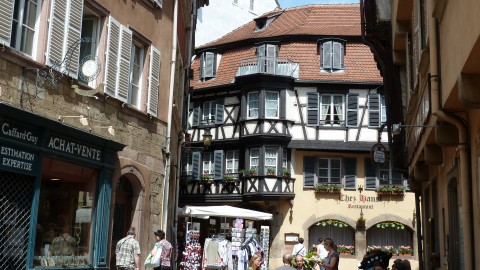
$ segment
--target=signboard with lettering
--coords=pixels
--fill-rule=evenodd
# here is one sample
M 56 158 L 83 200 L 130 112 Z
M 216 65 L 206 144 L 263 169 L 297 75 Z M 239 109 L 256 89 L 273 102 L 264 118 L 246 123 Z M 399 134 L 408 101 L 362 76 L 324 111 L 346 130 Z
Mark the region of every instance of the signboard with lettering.
M 1 124 L 1 128 L 0 135 L 3 137 L 13 140 L 22 142 L 28 144 L 35 145 L 39 145 L 40 141 L 40 132 L 27 127 L 5 121 Z
M 18 173 L 30 175 L 34 175 L 38 172 L 39 164 L 39 154 L 35 152 L 16 147 L 9 146 L 1 143 L 0 148 L 0 169 L 3 170 L 10 171 Z
M 102 161 L 102 153 L 101 149 L 93 147 L 74 141 L 59 137 L 55 136 L 51 136 L 48 140 L 47 148 L 55 151 L 79 157 L 98 162 Z
M 387 159 L 387 150 L 384 145 L 380 144 L 382 143 L 378 143 L 374 145 L 371 150 L 371 158 L 374 163 L 378 164 L 382 164 L 386 163 Z

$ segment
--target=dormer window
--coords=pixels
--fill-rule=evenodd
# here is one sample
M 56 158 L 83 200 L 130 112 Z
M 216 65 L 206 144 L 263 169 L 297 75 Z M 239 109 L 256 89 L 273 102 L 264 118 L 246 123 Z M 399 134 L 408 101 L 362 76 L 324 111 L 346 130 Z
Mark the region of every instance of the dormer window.
M 215 78 L 216 74 L 216 65 L 217 67 L 216 60 L 216 54 L 212 52 L 204 52 L 201 54 L 200 65 L 200 78 L 203 82 L 210 79 Z
M 276 45 L 268 44 L 264 44 L 259 46 L 257 50 L 257 54 L 259 66 L 259 72 L 262 73 L 275 74 L 276 63 L 276 59 L 278 54 L 278 46 Z
M 321 71 L 330 72 L 344 70 L 344 43 L 337 41 L 326 41 L 321 44 L 320 48 L 321 64 Z

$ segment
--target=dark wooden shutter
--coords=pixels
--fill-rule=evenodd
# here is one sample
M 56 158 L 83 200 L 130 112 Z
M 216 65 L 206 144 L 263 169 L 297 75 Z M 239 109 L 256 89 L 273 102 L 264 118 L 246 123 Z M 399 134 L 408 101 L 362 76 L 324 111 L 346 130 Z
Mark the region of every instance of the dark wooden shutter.
M 200 75 L 200 79 L 204 80 L 204 76 L 205 72 L 204 73 L 205 65 L 205 53 L 202 53 L 200 57 L 200 70 L 199 68 Z
M 193 113 L 192 120 L 192 126 L 194 127 L 199 126 L 200 120 L 201 111 L 200 104 L 198 103 L 194 103 Z
M 215 123 L 218 124 L 223 124 L 224 120 L 224 99 L 222 98 L 220 98 L 216 100 L 216 106 Z
M 380 125 L 380 95 L 378 94 L 368 94 L 369 117 L 369 127 L 379 127 Z
M 347 95 L 347 120 L 346 125 L 349 127 L 357 127 L 358 125 L 358 109 L 359 105 L 358 101 L 359 95 L 357 94 L 351 94 Z
M 376 172 L 376 168 L 375 164 L 372 163 L 370 158 L 365 158 L 365 189 L 375 189 L 377 185 L 376 183 L 377 181 Z
M 304 157 L 304 187 L 314 187 L 315 179 L 315 158 L 313 157 Z
M 325 41 L 322 45 L 322 68 L 325 69 L 331 69 L 332 67 L 332 42 L 330 41 L 326 42 Z
M 347 158 L 345 159 L 344 160 L 345 171 L 344 182 L 344 188 L 347 189 L 355 189 L 356 187 L 356 158 Z
M 341 43 L 337 42 L 332 42 L 333 55 L 332 68 L 335 69 L 342 69 L 343 67 L 343 46 Z
M 221 180 L 223 177 L 223 170 L 224 172 L 223 165 L 224 154 L 223 150 L 215 150 L 214 153 L 214 179 L 217 180 Z
M 307 93 L 307 125 L 314 125 L 314 126 L 318 125 L 319 121 L 319 100 L 318 93 L 314 92 L 311 92 Z
M 192 152 L 192 179 L 195 181 L 199 181 L 201 165 L 202 157 L 201 159 L 201 154 L 199 151 L 196 151 Z

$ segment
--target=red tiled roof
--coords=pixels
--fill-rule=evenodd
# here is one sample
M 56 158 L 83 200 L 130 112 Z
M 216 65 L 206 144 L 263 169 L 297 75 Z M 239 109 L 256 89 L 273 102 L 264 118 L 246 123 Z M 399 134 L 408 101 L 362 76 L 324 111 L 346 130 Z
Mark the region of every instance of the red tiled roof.
M 240 41 L 244 39 L 274 37 L 281 35 L 303 35 L 348 36 L 360 37 L 360 10 L 358 5 L 312 5 L 284 10 L 282 14 L 263 31 L 259 32 L 254 32 L 255 22 L 251 22 L 214 42 L 210 43 L 206 47 Z M 320 72 L 320 56 L 318 50 L 318 43 L 314 39 L 302 41 L 296 40 L 280 43 L 278 59 L 287 59 L 293 62 L 299 63 L 299 80 L 314 80 L 356 82 L 383 82 L 372 53 L 368 47 L 359 41 L 347 41 L 345 50 L 344 65 L 344 72 Z M 252 42 L 239 44 L 238 47 L 231 46 L 222 52 L 220 61 L 215 78 L 201 82 L 199 76 L 199 57 L 191 64 L 194 71 L 194 76 L 190 85 L 195 89 L 218 86 L 233 83 L 238 69 L 242 60 L 256 57 L 256 46 Z
M 259 39 L 277 36 L 308 35 L 317 36 L 325 35 L 348 36 L 360 36 L 361 32 L 360 8 L 358 4 L 351 4 L 347 5 L 310 5 L 287 9 L 281 12 L 275 11 L 263 15 L 260 17 L 268 17 L 280 14 L 277 18 L 270 23 L 264 30 L 259 31 L 255 31 L 256 23 L 252 21 L 240 27 L 215 41 L 213 41 L 200 47 L 200 48 L 211 47 L 243 40 L 252 39 Z

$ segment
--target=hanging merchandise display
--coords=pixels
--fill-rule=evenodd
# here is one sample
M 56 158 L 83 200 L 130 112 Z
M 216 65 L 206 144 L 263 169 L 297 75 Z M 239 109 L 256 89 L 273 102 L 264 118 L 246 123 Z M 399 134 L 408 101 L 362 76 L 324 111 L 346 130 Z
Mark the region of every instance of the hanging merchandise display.
M 183 208 L 179 209 L 179 215 L 191 218 L 210 219 L 208 223 L 202 222 L 197 223 L 187 222 L 187 227 L 185 241 L 186 241 L 185 248 L 180 265 L 180 269 L 185 270 L 207 270 L 211 269 L 248 270 L 248 262 L 253 254 L 258 253 L 262 256 L 263 264 L 262 269 L 268 269 L 269 226 L 262 226 L 259 236 L 259 230 L 254 227 L 254 221 L 259 220 L 272 220 L 272 214 L 229 206 L 186 206 Z M 209 232 L 203 243 L 203 249 L 200 244 L 200 227 L 203 223 L 202 231 Z M 218 223 L 213 217 L 220 217 L 224 219 Z M 220 232 L 217 234 L 218 224 L 220 224 Z M 235 218 L 232 220 L 227 223 L 227 218 Z

